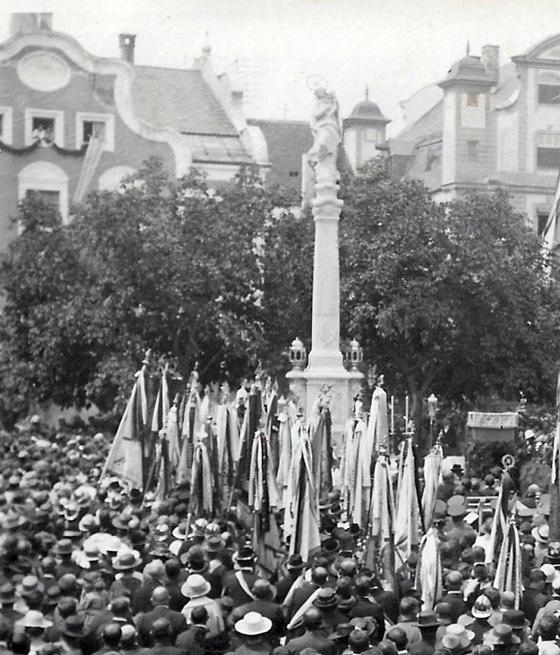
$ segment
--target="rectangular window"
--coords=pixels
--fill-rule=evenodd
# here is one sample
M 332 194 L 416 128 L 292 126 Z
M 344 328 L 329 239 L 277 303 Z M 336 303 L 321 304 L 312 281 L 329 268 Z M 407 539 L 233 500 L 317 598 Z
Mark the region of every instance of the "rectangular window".
M 48 146 L 55 142 L 59 146 L 64 146 L 64 113 L 60 111 L 41 109 L 35 109 L 25 108 L 25 145 L 31 145 L 37 142 L 44 146 Z
M 470 92 L 467 95 L 467 106 L 470 107 L 478 107 L 479 105 L 479 99 L 478 94 Z
M 538 99 L 539 103 L 544 104 L 560 104 L 560 85 L 546 84 L 539 84 L 538 89 Z
M 560 148 L 556 147 L 537 147 L 537 165 L 539 168 L 558 169 L 560 166 Z
M 82 125 L 83 128 L 82 139 L 83 144 L 87 144 L 92 136 L 104 142 L 106 137 L 106 123 L 103 121 L 84 121 Z
M 378 141 L 378 130 L 377 130 L 373 128 L 367 128 L 365 131 L 365 141 L 368 142 L 373 143 L 377 143 Z
M 478 150 L 479 142 L 475 140 L 468 140 L 467 143 L 467 157 L 469 162 L 477 162 L 479 159 L 479 154 Z
M 77 112 L 76 117 L 76 148 L 79 149 L 88 144 L 92 136 L 100 140 L 103 144 L 103 150 L 113 152 L 115 147 L 115 137 L 114 118 L 112 114 L 95 113 Z
M 42 116 L 33 116 L 32 119 L 32 133 L 31 133 L 33 141 L 39 141 L 47 145 L 53 143 L 55 138 L 55 119 L 50 117 Z

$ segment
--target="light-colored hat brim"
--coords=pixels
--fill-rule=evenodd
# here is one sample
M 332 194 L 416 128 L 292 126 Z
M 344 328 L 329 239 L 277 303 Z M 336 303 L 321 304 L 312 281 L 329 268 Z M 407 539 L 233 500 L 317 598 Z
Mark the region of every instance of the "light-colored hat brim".
M 272 621 L 266 617 L 262 617 L 262 619 L 258 625 L 251 626 L 247 626 L 247 625 L 244 619 L 237 621 L 234 626 L 236 631 L 240 634 L 248 636 L 255 636 L 267 633 L 271 629 L 272 625 Z

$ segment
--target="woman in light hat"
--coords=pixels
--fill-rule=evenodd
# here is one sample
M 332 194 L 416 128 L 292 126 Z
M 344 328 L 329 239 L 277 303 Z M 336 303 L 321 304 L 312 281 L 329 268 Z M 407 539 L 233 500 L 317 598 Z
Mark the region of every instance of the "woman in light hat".
M 507 653 L 515 653 L 516 651 L 515 647 L 519 645 L 521 642 L 520 638 L 515 635 L 512 629 L 512 627 L 504 623 L 499 623 L 492 630 L 485 635 L 484 640 L 484 644 L 490 646 L 494 652 Z
M 189 599 L 182 610 L 187 622 L 190 623 L 190 619 L 193 608 L 202 606 L 206 608 L 209 618 L 207 623 L 210 632 L 221 632 L 224 628 L 224 620 L 219 606 L 216 601 L 208 596 L 211 589 L 210 583 L 200 574 L 190 574 L 181 588 L 181 592 L 185 597 Z
M 35 655 L 45 647 L 47 642 L 44 639 L 45 630 L 53 625 L 50 621 L 46 620 L 42 613 L 36 610 L 29 610 L 22 618 L 17 621 L 15 625 L 24 629 L 30 640 L 30 644 L 29 655 Z
M 448 650 L 450 650 L 455 653 L 466 653 L 472 650 L 473 640 L 475 637 L 475 633 L 459 624 L 451 624 L 446 627 L 445 633 L 441 641 L 441 645 Z
M 549 526 L 546 524 L 534 528 L 531 533 L 535 540 L 534 562 L 534 566 L 538 568 L 543 564 L 548 551 L 549 533 Z
M 247 613 L 243 618 L 235 622 L 234 627 L 236 632 L 241 636 L 243 643 L 235 652 L 236 655 L 251 655 L 257 653 L 262 653 L 265 655 L 272 651 L 272 646 L 264 636 L 268 634 L 272 626 L 272 621 L 268 618 L 261 615 L 260 613 L 252 611 Z

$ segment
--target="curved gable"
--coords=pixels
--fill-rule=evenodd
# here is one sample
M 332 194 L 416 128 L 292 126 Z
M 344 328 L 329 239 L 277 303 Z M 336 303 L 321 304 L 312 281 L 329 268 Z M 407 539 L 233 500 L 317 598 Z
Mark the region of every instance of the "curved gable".
M 73 38 L 63 33 L 42 31 L 44 32 L 20 33 L 0 45 L 0 63 L 8 61 L 16 56 L 24 49 L 35 49 L 49 51 L 57 50 L 64 54 L 69 60 L 87 72 L 102 75 L 111 75 L 115 77 L 114 100 L 119 115 L 130 130 L 148 140 L 167 143 L 174 153 L 175 159 L 176 175 L 180 176 L 188 172 L 192 163 L 192 155 L 186 137 L 170 127 L 163 127 L 152 124 L 138 116 L 134 109 L 132 90 L 136 73 L 134 67 L 120 59 L 99 58 L 90 54 Z
M 513 58 L 514 60 L 519 59 L 531 60 L 532 61 L 537 60 L 560 61 L 560 34 L 555 34 L 555 35 L 548 37 L 531 48 L 521 56 Z

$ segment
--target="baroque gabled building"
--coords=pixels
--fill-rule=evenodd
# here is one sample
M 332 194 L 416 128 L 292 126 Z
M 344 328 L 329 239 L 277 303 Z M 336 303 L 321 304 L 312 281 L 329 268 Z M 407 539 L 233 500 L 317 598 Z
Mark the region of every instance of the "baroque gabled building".
M 71 36 L 52 30 L 52 14 L 13 14 L 11 24 L 11 37 L 0 45 L 0 249 L 18 233 L 9 220 L 16 214 L 18 201 L 31 192 L 38 193 L 59 207 L 63 220 L 69 220 L 72 202 L 82 200 L 90 190 L 117 188 L 123 177 L 136 171 L 149 156 L 159 156 L 170 175 L 182 176 L 194 167 L 206 173 L 210 185 L 215 187 L 229 182 L 243 165 L 259 165 L 264 175 L 268 169 L 264 137 L 258 127 L 248 125 L 244 117 L 242 93 L 233 88 L 228 78 L 213 71 L 209 47 L 205 48 L 190 70 L 136 65 L 134 60 L 135 34 L 119 34 L 120 58 L 101 58 L 90 54 Z
M 477 191 L 502 188 L 510 192 L 514 208 L 526 214 L 529 223 L 540 233 L 544 230 L 550 210 L 560 163 L 560 34 L 542 41 L 504 65 L 499 64 L 499 46 L 485 45 L 479 57 L 469 53 L 453 64 L 446 76 L 438 83 L 422 88 L 401 104 L 406 124 L 398 135 L 388 141 L 393 168 L 400 176 L 422 180 L 431 190 L 435 198 L 442 200 L 452 199 L 470 190 Z

